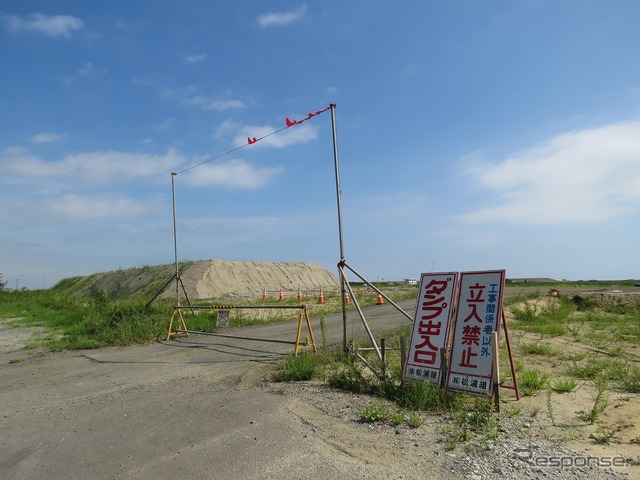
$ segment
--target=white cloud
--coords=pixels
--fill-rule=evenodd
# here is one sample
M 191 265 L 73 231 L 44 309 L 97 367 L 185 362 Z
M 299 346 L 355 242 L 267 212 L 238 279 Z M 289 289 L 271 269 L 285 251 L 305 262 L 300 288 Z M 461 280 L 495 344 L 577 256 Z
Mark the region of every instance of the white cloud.
M 119 197 L 115 195 L 105 195 L 93 197 L 74 194 L 67 194 L 59 197 L 49 197 L 44 204 L 45 209 L 63 220 L 74 222 L 112 218 L 130 218 L 146 213 L 154 208 L 154 202 L 150 201 L 142 202 L 124 197 Z
M 190 170 L 181 175 L 189 185 L 198 187 L 207 186 L 223 186 L 232 188 L 256 189 L 265 185 L 272 177 L 280 172 L 282 168 L 256 167 L 251 165 L 245 161 L 240 159 L 235 159 L 224 163 L 199 165 L 197 169 Z
M 301 18 L 305 15 L 307 8 L 306 4 L 294 11 L 292 11 L 277 13 L 269 13 L 258 16 L 258 24 L 262 27 L 277 27 L 286 26 Z
M 231 109 L 241 109 L 246 107 L 242 101 L 234 99 L 212 98 L 200 95 L 197 95 L 184 100 L 187 105 L 194 106 L 207 110 L 212 110 L 220 112 Z
M 240 124 L 232 120 L 228 119 L 219 124 L 216 128 L 214 132 L 214 138 L 219 139 L 225 138 L 230 132 L 237 131 L 241 126 Z
M 96 79 L 103 76 L 107 73 L 107 69 L 103 68 L 96 67 L 92 62 L 87 62 L 73 74 L 69 76 L 65 76 L 61 77 L 63 85 L 67 87 L 71 86 L 77 79 L 83 78 Z
M 3 220 L 16 224 L 13 229 L 24 230 L 33 227 L 64 223 L 73 223 L 91 220 L 120 219 L 136 217 L 158 209 L 161 203 L 156 197 L 140 201 L 117 193 L 109 193 L 94 195 L 84 195 L 71 192 L 51 191 L 25 196 L 8 196 L 0 207 L 0 215 L 11 215 Z
M 206 54 L 204 53 L 199 53 L 201 54 L 190 55 L 185 58 L 185 59 L 188 63 L 192 63 L 192 64 L 201 62 L 202 61 L 206 58 Z
M 277 128 L 269 126 L 253 126 L 249 125 L 242 127 L 239 134 L 234 138 L 234 146 L 247 145 L 247 138 L 259 138 L 267 136 L 253 145 L 254 147 L 267 146 L 278 148 L 282 148 L 299 143 L 305 143 L 318 139 L 318 127 L 307 123 L 300 125 L 296 125 L 281 131 Z
M 55 15 L 49 16 L 38 13 L 34 13 L 25 17 L 21 17 L 17 15 L 6 15 L 3 17 L 5 26 L 8 31 L 12 33 L 19 33 L 23 31 L 40 33 L 52 37 L 56 37 L 60 36 L 70 38 L 72 31 L 83 29 L 84 23 L 78 18 L 67 15 Z
M 60 160 L 52 161 L 45 161 L 21 147 L 10 147 L 0 153 L 0 165 L 3 171 L 24 177 L 35 178 L 64 178 L 70 181 L 93 184 L 107 184 L 111 182 L 119 183 L 158 176 L 163 173 L 169 173 L 172 168 L 184 163 L 184 158 L 175 152 L 171 151 L 164 155 L 155 155 L 112 151 L 92 152 L 69 155 Z
M 30 138 L 33 143 L 40 144 L 56 142 L 61 140 L 62 136 L 59 134 L 47 132 L 42 132 L 44 133 L 37 134 Z
M 483 187 L 498 194 L 494 206 L 481 206 L 461 217 L 466 221 L 476 223 L 497 223 L 542 225 L 588 223 L 598 222 L 629 213 L 640 205 L 640 122 L 626 123 L 565 133 L 554 137 L 540 145 L 515 153 L 505 160 L 498 163 L 491 163 L 484 161 L 472 161 L 464 167 L 466 175 Z M 488 196 L 486 201 L 480 197 L 477 203 L 489 203 Z
M 178 88 L 167 88 L 162 91 L 162 95 L 167 98 L 180 102 L 185 105 L 200 108 L 204 110 L 212 110 L 221 112 L 226 110 L 235 109 L 241 109 L 245 108 L 245 103 L 241 100 L 231 98 L 232 92 L 228 91 L 222 94 L 216 95 L 207 95 L 201 92 L 200 88 L 190 85 Z
M 176 121 L 176 117 L 169 117 L 161 123 L 156 127 L 159 130 L 166 130 L 171 128 L 175 125 Z

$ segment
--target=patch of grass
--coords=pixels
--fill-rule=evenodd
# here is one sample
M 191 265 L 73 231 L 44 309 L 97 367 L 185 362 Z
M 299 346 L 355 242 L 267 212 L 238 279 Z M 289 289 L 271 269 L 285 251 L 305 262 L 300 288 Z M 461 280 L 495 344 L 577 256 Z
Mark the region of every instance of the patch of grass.
M 591 356 L 581 361 L 575 361 L 567 367 L 566 371 L 569 376 L 572 376 L 580 379 L 591 380 L 595 378 L 602 373 L 605 367 L 604 363 L 595 356 Z
M 397 410 L 392 412 L 391 411 L 390 420 L 393 425 L 401 425 L 403 424 L 405 420 L 405 413 L 399 410 Z
M 157 303 L 145 309 L 145 299 L 111 299 L 105 292 L 97 290 L 88 297 L 73 296 L 53 290 L 0 292 L 0 316 L 21 317 L 23 325 L 42 326 L 49 330 L 49 335 L 41 341 L 52 350 L 96 348 L 113 345 L 126 345 L 150 342 L 166 334 L 170 312 L 169 304 Z
M 518 381 L 518 385 L 521 393 L 525 396 L 533 396 L 543 389 L 549 379 L 549 374 L 545 373 L 538 369 L 525 369 L 519 374 Z
M 513 404 L 510 404 L 507 410 L 506 411 L 506 415 L 509 417 L 513 417 L 517 415 L 521 412 L 521 407 Z
M 583 438 L 583 434 L 579 431 L 574 428 L 571 427 L 564 431 L 562 436 L 562 440 L 569 441 L 573 441 L 578 440 Z
M 374 423 L 379 422 L 395 426 L 404 424 L 405 414 L 401 410 L 393 409 L 382 403 L 377 403 L 360 408 L 361 421 L 368 423 Z
M 538 306 L 534 303 L 530 301 L 525 302 L 522 307 L 512 306 L 511 311 L 518 322 L 513 323 L 511 327 L 533 333 L 537 333 L 543 336 L 549 336 L 554 337 L 564 335 L 567 330 L 567 323 L 573 313 L 576 309 L 575 305 L 562 297 L 550 301 L 544 306 Z
M 375 404 L 360 408 L 360 412 L 361 420 L 366 423 L 384 422 L 389 416 L 389 412 L 387 407 L 379 402 Z
M 308 381 L 318 375 L 323 368 L 324 361 L 320 355 L 307 352 L 301 352 L 296 358 L 292 353 L 288 358 L 272 376 L 273 381 Z
M 550 346 L 551 345 L 541 343 L 536 341 L 537 342 L 524 343 L 520 345 L 520 350 L 523 354 L 547 356 L 558 356 L 559 352 Z
M 412 411 L 409 415 L 407 422 L 410 428 L 417 428 L 423 424 L 424 420 L 421 415 L 414 411 Z
M 561 393 L 567 393 L 573 391 L 578 386 L 578 382 L 573 379 L 564 379 L 562 380 L 558 380 L 552 383 L 551 388 L 555 391 Z
M 605 369 L 607 377 L 611 380 L 620 381 L 624 380 L 628 375 L 630 370 L 630 366 L 629 362 L 622 360 L 617 360 L 613 359 L 605 362 Z
M 591 438 L 593 438 L 597 444 L 605 444 L 609 445 L 610 441 L 612 438 L 615 432 L 611 430 L 605 429 L 601 430 L 603 431 L 597 432 L 591 435 Z
M 578 412 L 578 417 L 580 420 L 594 424 L 601 414 L 608 407 L 608 397 L 607 393 L 608 383 L 606 377 L 600 376 L 593 380 L 594 385 L 596 388 L 596 392 L 594 396 L 594 404 L 590 410 Z
M 468 423 L 474 428 L 478 430 L 484 430 L 493 425 L 493 417 L 491 409 L 491 403 L 489 399 L 485 397 L 474 397 L 473 405 L 468 414 Z
M 463 396 L 450 391 L 441 389 L 428 382 L 412 381 L 399 386 L 392 395 L 392 398 L 401 406 L 412 411 L 450 411 L 460 409 L 463 403 Z
M 632 393 L 640 393 L 640 368 L 636 368 L 630 369 L 625 377 L 620 380 L 622 388 L 625 392 Z
M 344 355 L 337 361 L 341 363 L 337 369 L 328 375 L 327 383 L 332 387 L 340 390 L 351 391 L 357 393 L 370 393 L 372 388 L 367 379 L 362 374 L 352 356 Z

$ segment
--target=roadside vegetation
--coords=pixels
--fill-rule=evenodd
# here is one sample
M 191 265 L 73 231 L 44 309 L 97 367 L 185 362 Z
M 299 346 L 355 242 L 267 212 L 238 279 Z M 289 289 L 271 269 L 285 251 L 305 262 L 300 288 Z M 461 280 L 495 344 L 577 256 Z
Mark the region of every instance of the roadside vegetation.
M 403 381 L 398 350 L 386 351 L 388 378 L 380 374 L 382 367 L 374 353 L 359 348 L 371 345 L 355 345 L 349 353 L 323 347 L 319 354 L 303 354 L 298 358 L 290 357 L 273 376 L 275 381 L 312 380 L 319 381 L 330 387 L 374 396 L 378 401 L 360 410 L 361 422 L 411 426 L 408 418 L 425 418 L 425 412 L 436 412 L 448 420 L 442 432 L 446 450 L 461 447 L 465 449 L 488 448 L 498 437 L 500 416 L 528 415 L 528 425 L 544 410 L 554 430 L 542 428 L 540 436 L 560 442 L 587 438 L 598 444 L 637 443 L 638 436 L 625 440 L 618 430 L 610 428 L 603 418 L 614 403 L 613 397 L 620 399 L 615 407 L 637 404 L 638 398 L 629 396 L 640 392 L 640 295 L 628 295 L 621 301 L 567 295 L 550 296 L 548 288 L 535 287 L 523 290 L 505 303 L 519 389 L 524 402 L 507 404 L 501 414 L 497 414 L 489 399 L 447 391 L 425 382 Z M 567 406 L 562 396 L 579 390 L 587 394 L 579 410 L 574 408 L 570 417 L 566 415 Z M 501 380 L 506 384 L 513 384 L 504 338 L 500 347 Z M 398 346 L 400 335 L 409 340 L 410 328 L 406 328 L 381 334 L 387 346 Z M 299 365 L 305 368 L 305 375 L 296 375 Z M 630 464 L 638 464 L 640 457 L 629 458 Z M 534 406 L 525 412 L 521 404 Z M 541 401 L 526 402 L 538 396 L 542 397 Z
M 174 301 L 160 298 L 148 303 L 159 287 L 155 285 L 149 296 L 129 298 L 126 289 L 116 285 L 110 292 L 91 286 L 86 277 L 65 279 L 51 289 L 43 290 L 0 291 L 0 319 L 12 319 L 9 324 L 17 327 L 21 325 L 45 327 L 47 334 L 36 342 L 27 345 L 28 349 L 42 348 L 54 351 L 99 348 L 107 346 L 142 344 L 166 338 Z M 300 302 L 294 296 L 281 301 L 272 298 L 267 300 L 258 299 L 241 302 L 233 305 L 293 306 L 307 304 L 310 316 L 321 316 L 341 310 L 341 297 L 337 294 L 326 293 L 324 297 L 326 303 L 318 304 L 318 298 L 307 298 Z M 250 310 L 237 309 L 232 312 L 229 328 L 289 320 L 297 317 L 299 311 L 293 310 L 264 309 Z M 216 327 L 217 309 L 188 310 L 183 308 L 182 312 L 188 329 L 196 331 L 211 331 Z M 370 288 L 354 286 L 362 308 L 376 303 L 376 296 Z M 397 299 L 416 297 L 417 286 L 386 287 L 394 290 L 393 297 Z M 205 306 L 216 305 L 229 305 L 229 300 L 212 300 L 205 302 L 194 302 L 193 305 Z M 143 267 L 139 269 L 141 276 L 146 271 Z

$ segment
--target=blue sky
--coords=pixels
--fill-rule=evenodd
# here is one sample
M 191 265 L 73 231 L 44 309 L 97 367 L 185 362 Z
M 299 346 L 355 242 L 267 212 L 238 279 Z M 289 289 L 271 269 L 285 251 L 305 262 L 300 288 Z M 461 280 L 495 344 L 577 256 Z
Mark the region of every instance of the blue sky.
M 508 277 L 539 276 L 572 279 L 639 278 L 640 231 L 640 2 L 599 0 L 342 2 L 121 1 L 97 2 L 8 0 L 0 4 L 0 271 L 10 287 L 46 288 L 65 277 L 130 267 L 174 262 L 171 173 L 214 159 L 175 176 L 179 258 L 311 262 L 335 272 L 340 257 L 330 111 L 249 145 L 246 140 L 283 129 L 286 118 L 300 119 L 335 102 L 343 205 L 345 260 L 369 280 L 418 277 L 421 272 L 506 268 Z

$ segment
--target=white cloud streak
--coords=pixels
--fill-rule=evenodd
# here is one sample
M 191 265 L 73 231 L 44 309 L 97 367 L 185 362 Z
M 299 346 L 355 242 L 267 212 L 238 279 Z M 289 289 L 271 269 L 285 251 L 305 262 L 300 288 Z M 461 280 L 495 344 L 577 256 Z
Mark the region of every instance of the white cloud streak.
M 129 198 L 112 195 L 103 195 L 94 197 L 90 196 L 84 196 L 70 193 L 59 197 L 52 197 L 48 198 L 44 205 L 52 214 L 64 220 L 72 222 L 79 222 L 91 220 L 98 220 L 112 218 L 130 218 L 138 216 L 148 212 L 155 208 L 154 202 L 150 201 L 141 202 Z
M 169 98 L 176 98 L 185 105 L 200 108 L 204 110 L 208 110 L 221 112 L 226 110 L 237 109 L 241 109 L 245 108 L 245 104 L 241 100 L 230 98 L 230 93 L 219 95 L 210 96 L 202 93 L 199 89 L 193 86 L 186 86 L 186 87 L 175 89 L 165 89 L 163 95 Z
M 540 145 L 515 153 L 502 162 L 492 163 L 475 161 L 465 166 L 465 175 L 483 187 L 498 194 L 496 205 L 478 208 L 461 216 L 463 220 L 473 223 L 497 223 L 535 225 L 586 224 L 599 222 L 630 213 L 640 206 L 640 122 L 631 122 L 565 133 L 554 137 Z
M 62 139 L 62 135 L 54 133 L 47 132 L 43 132 L 35 135 L 30 138 L 33 143 L 40 144 L 51 143 L 59 141 Z
M 256 167 L 251 165 L 245 161 L 240 159 L 235 159 L 224 163 L 200 165 L 198 168 L 184 173 L 184 178 L 186 183 L 192 186 L 198 187 L 211 186 L 221 186 L 230 188 L 257 189 L 267 184 L 270 179 L 282 171 L 282 168 L 270 167 Z
M 12 147 L 0 152 L 0 165 L 5 172 L 29 178 L 67 178 L 72 181 L 84 184 L 100 185 L 112 183 L 123 183 L 151 177 L 155 177 L 164 172 L 170 172 L 171 168 L 184 163 L 184 158 L 175 152 L 169 152 L 164 155 L 156 155 L 111 151 L 81 153 L 69 155 L 60 160 L 52 161 L 45 161 L 21 147 Z
M 300 143 L 306 143 L 318 139 L 318 127 L 310 124 L 306 123 L 302 125 L 296 125 L 262 139 L 252 146 L 257 148 L 267 146 L 277 148 L 281 148 Z M 234 145 L 239 146 L 247 144 L 247 138 L 260 138 L 275 132 L 280 129 L 269 126 L 255 126 L 247 125 L 240 129 L 240 134 L 234 138 Z
M 73 85 L 75 81 L 81 79 L 81 78 L 96 79 L 105 75 L 106 75 L 107 71 L 105 68 L 101 68 L 97 67 L 91 62 L 87 62 L 73 74 L 68 76 L 62 76 L 61 81 L 64 86 L 69 87 Z
M 189 55 L 188 55 L 185 59 L 187 63 L 189 63 L 193 64 L 198 63 L 202 61 L 206 58 L 206 54 L 204 53 L 199 53 L 201 54 Z
M 79 30 L 84 27 L 84 22 L 76 17 L 65 15 L 44 15 L 40 13 L 34 13 L 25 17 L 21 17 L 17 15 L 4 15 L 3 18 L 6 30 L 12 33 L 29 32 L 39 33 L 51 37 L 61 37 L 70 38 L 73 31 Z
M 306 13 L 307 7 L 306 4 L 294 11 L 290 11 L 277 13 L 269 13 L 261 15 L 257 19 L 259 26 L 264 28 L 269 27 L 281 27 L 286 26 L 302 18 Z

